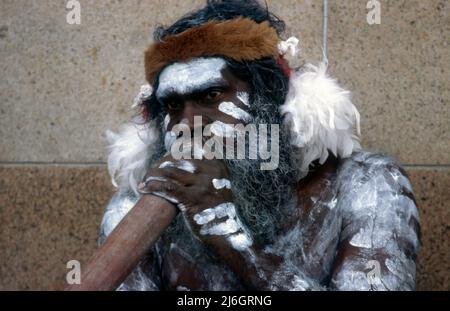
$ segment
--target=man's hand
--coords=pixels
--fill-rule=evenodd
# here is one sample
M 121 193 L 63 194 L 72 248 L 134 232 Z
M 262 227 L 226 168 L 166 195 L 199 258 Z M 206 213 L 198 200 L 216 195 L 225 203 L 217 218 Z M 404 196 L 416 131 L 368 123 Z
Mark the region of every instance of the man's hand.
M 144 194 L 149 193 L 162 197 L 176 205 L 182 213 L 187 224 L 194 236 L 204 244 L 237 274 L 249 289 L 273 289 L 275 285 L 271 281 L 273 273 L 279 270 L 282 259 L 277 256 L 262 252 L 253 244 L 253 240 L 247 229 L 238 216 L 233 202 L 228 170 L 222 160 L 174 160 L 172 156 L 168 155 L 156 163 L 148 172 L 143 182 L 140 186 L 140 192 Z
M 238 251 L 250 246 L 252 242 L 243 225 L 236 214 L 236 210 L 232 198 L 231 186 L 228 171 L 223 161 L 215 160 L 175 160 L 169 155 L 156 163 L 149 171 L 140 187 L 140 193 L 150 193 L 162 197 L 175 204 L 183 214 L 185 220 L 195 236 L 201 241 L 220 253 L 231 246 Z

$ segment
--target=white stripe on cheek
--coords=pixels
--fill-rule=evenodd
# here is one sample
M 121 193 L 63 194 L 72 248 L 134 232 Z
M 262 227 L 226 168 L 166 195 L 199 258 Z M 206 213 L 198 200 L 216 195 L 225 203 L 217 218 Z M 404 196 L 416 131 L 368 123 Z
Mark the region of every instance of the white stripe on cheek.
M 170 116 L 171 115 L 167 114 L 164 120 L 164 127 L 167 131 L 170 121 L 171 121 Z
M 251 120 L 251 116 L 249 113 L 238 107 L 233 103 L 231 102 L 224 102 L 219 105 L 218 109 L 225 114 L 226 114 L 238 120 L 240 120 L 245 122 L 249 122 Z
M 224 188 L 229 189 L 231 189 L 231 184 L 229 180 L 227 179 L 214 179 L 213 178 L 212 183 L 215 189 L 219 190 Z
M 246 92 L 238 92 L 237 95 L 238 98 L 242 103 L 248 107 L 250 107 L 249 100 L 249 94 Z
M 176 140 L 177 139 L 177 135 L 174 132 L 170 131 L 166 133 L 164 141 L 165 146 L 166 150 L 166 151 L 170 152 L 171 148 L 173 144 Z
M 226 124 L 220 121 L 214 121 L 211 125 L 210 130 L 211 128 L 211 133 L 212 133 L 217 136 L 224 137 L 234 137 L 235 135 L 235 128 L 232 126 L 228 124 Z

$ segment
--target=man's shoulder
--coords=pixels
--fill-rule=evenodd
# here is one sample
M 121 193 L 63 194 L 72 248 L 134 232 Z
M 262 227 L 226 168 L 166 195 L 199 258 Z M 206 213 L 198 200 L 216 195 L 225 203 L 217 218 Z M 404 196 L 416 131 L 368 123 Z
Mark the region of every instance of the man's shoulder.
M 365 151 L 364 150 L 352 153 L 351 157 L 344 158 L 339 161 L 341 171 L 342 170 L 346 170 L 357 167 L 361 168 L 378 167 L 391 167 L 402 168 L 398 160 L 392 156 L 384 153 Z
M 382 153 L 378 153 L 366 151 L 359 151 L 353 153 L 350 157 L 339 160 L 337 171 L 337 180 L 341 187 L 342 186 L 349 182 L 355 182 L 362 183 L 373 182 L 375 178 L 379 182 L 383 181 L 388 182 L 392 181 L 397 184 L 399 183 L 406 187 L 411 188 L 406 172 L 397 159 L 389 155 Z
M 412 187 L 408 177 L 405 171 L 397 160 L 391 156 L 385 154 L 362 151 L 355 153 L 349 158 L 341 160 L 337 172 L 336 184 L 339 195 L 339 201 L 345 203 L 344 210 L 355 212 L 367 212 L 367 210 L 375 209 L 379 212 L 384 209 L 399 210 L 408 210 L 416 218 L 418 218 L 415 200 Z

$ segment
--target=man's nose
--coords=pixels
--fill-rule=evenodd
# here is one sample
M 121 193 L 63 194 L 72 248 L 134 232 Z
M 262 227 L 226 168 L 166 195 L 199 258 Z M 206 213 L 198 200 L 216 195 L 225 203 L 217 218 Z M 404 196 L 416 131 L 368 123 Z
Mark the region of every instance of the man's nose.
M 182 110 L 180 122 L 184 123 L 184 124 L 188 125 L 192 133 L 193 133 L 194 129 L 198 127 L 199 127 L 203 129 L 207 124 L 207 118 L 203 115 L 202 110 L 199 106 L 195 101 L 186 101 L 183 106 L 183 110 Z

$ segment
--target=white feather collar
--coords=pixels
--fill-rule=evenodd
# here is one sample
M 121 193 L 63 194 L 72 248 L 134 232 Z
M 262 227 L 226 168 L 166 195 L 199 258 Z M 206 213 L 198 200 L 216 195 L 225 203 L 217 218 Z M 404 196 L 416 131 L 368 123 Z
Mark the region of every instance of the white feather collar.
M 325 63 L 315 66 L 309 64 L 304 67 L 301 72 L 293 73 L 294 76 L 290 79 L 290 89 L 285 103 L 280 109 L 285 118 L 285 122 L 289 122 L 292 134 L 292 144 L 301 150 L 299 170 L 307 173 L 309 165 L 318 158 L 322 165 L 328 157 L 330 150 L 336 157 L 343 158 L 350 156 L 352 152 L 360 149 L 360 116 L 356 108 L 351 101 L 351 94 L 339 86 L 336 81 L 327 75 Z

